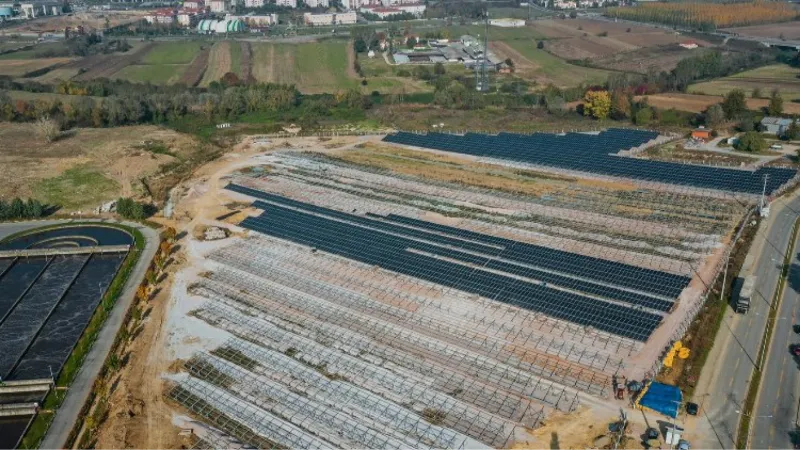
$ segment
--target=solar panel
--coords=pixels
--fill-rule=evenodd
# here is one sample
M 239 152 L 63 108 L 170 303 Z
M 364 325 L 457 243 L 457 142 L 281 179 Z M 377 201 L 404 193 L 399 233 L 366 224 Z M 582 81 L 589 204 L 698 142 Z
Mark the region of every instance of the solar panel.
M 608 129 L 596 135 L 580 133 L 568 133 L 564 135 L 541 133 L 526 135 L 503 133 L 492 135 L 469 133 L 463 136 L 438 133 L 418 134 L 400 132 L 386 136 L 383 141 L 400 144 L 453 152 L 483 157 L 502 159 L 567 170 L 653 182 L 741 193 L 760 194 L 763 188 L 764 176 L 768 175 L 766 191 L 772 193 L 795 176 L 796 170 L 783 168 L 761 167 L 755 171 L 701 166 L 616 156 L 615 153 L 642 145 L 657 137 L 658 133 L 649 131 L 618 129 Z

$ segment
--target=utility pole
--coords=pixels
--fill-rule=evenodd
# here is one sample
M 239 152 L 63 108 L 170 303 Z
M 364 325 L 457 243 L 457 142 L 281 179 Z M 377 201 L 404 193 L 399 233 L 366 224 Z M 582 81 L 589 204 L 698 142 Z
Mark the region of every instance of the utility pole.
M 761 217 L 767 217 L 769 214 L 769 207 L 767 203 L 766 196 L 766 189 L 768 178 L 768 174 L 764 174 L 764 182 L 762 190 L 762 194 L 760 200 L 759 209 L 759 213 Z
M 476 90 L 480 92 L 487 92 L 489 89 L 487 67 L 488 40 L 489 18 L 489 12 L 487 7 L 485 14 L 485 24 L 483 48 L 478 63 L 479 64 L 476 68 Z

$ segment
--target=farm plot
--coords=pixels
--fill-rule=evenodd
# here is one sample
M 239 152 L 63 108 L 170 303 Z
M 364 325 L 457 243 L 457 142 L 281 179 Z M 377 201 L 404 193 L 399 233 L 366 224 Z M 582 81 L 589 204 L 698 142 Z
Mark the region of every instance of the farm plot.
M 199 84 L 207 72 L 209 60 L 209 56 L 212 49 L 206 48 L 201 50 L 186 70 L 181 78 L 179 82 L 187 86 L 195 86 Z
M 650 68 L 654 67 L 661 71 L 663 70 L 668 71 L 673 69 L 677 66 L 678 62 L 687 57 L 697 55 L 700 49 L 692 50 L 685 49 L 677 45 L 672 44 L 663 46 L 641 48 L 637 50 L 612 54 L 604 57 L 597 58 L 592 60 L 593 65 L 605 68 L 629 72 L 646 73 Z
M 746 71 L 723 78 L 690 86 L 689 92 L 693 93 L 715 95 L 724 95 L 735 89 L 742 89 L 750 96 L 754 89 L 759 89 L 764 97 L 768 96 L 772 89 L 778 89 L 785 100 L 800 100 L 800 68 L 795 68 L 782 64 L 777 64 L 758 68 Z
M 98 78 L 110 78 L 124 68 L 141 60 L 156 44 L 149 43 L 132 52 L 121 55 L 98 55 L 89 57 L 75 62 L 64 68 L 77 68 L 83 72 L 74 78 L 78 81 L 88 81 Z
M 326 42 L 322 43 L 292 44 L 279 44 L 253 43 L 253 75 L 257 81 L 264 82 L 295 84 L 302 93 L 313 93 L 334 92 L 358 87 L 357 81 L 349 75 L 352 65 L 346 48 L 347 44 L 342 42 Z
M 723 102 L 723 96 L 691 94 L 678 94 L 670 93 L 668 94 L 659 94 L 648 96 L 649 103 L 655 107 L 668 109 L 673 108 L 684 111 L 695 112 L 704 112 L 709 106 Z M 747 105 L 750 110 L 758 110 L 768 106 L 769 99 L 758 99 L 746 98 Z M 784 112 L 791 114 L 800 114 L 800 103 L 788 102 L 784 102 Z
M 610 72 L 602 69 L 596 69 L 573 65 L 556 56 L 536 47 L 536 41 L 512 40 L 505 43 L 514 51 L 505 53 L 503 47 L 495 47 L 501 57 L 511 57 L 515 64 L 521 63 L 523 67 L 519 74 L 523 77 L 535 80 L 543 84 L 552 83 L 558 86 L 565 87 L 575 86 L 581 83 L 587 83 L 592 84 L 605 82 Z
M 192 62 L 196 58 L 203 48 L 203 43 L 194 41 L 179 41 L 175 42 L 167 42 L 155 44 L 139 58 L 137 62 L 126 66 L 116 72 L 112 77 L 135 82 L 148 82 L 156 84 L 171 84 L 179 82 Z
M 779 39 L 783 38 L 789 40 L 800 40 L 800 22 L 794 21 L 795 22 L 778 23 L 774 24 L 740 27 L 724 29 L 723 31 L 734 33 L 745 36 L 765 37 L 770 38 Z
M 24 77 L 26 74 L 53 66 L 63 65 L 73 60 L 70 58 L 43 58 L 41 59 L 7 59 L 0 61 L 0 76 L 19 77 Z

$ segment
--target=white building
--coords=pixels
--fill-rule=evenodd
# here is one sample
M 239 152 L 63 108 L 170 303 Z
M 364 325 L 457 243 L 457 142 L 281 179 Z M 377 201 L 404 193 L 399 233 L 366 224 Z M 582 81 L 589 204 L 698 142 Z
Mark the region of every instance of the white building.
M 201 0 L 187 0 L 183 2 L 183 8 L 187 9 L 196 10 L 201 10 L 205 8 L 205 3 Z
M 260 8 L 264 6 L 266 2 L 264 1 L 266 0 L 244 0 L 244 4 L 245 8 Z
M 307 25 L 314 26 L 322 26 L 340 24 L 355 24 L 357 21 L 357 16 L 355 12 L 348 12 L 344 13 L 325 13 L 321 14 L 305 13 L 304 16 L 304 21 Z
M 406 13 L 412 14 L 418 17 L 422 17 L 426 9 L 425 4 L 415 4 L 399 5 L 389 7 L 381 6 L 362 6 L 359 10 L 363 13 L 368 13 L 376 15 L 380 18 L 384 19 L 390 16 Z
M 312 8 L 319 7 L 329 7 L 329 0 L 304 0 L 307 6 Z
M 348 10 L 354 11 L 359 10 L 360 7 L 367 2 L 362 0 L 341 0 L 343 7 Z
M 297 0 L 276 0 L 276 5 L 281 6 L 293 8 L 297 8 Z
M 160 10 L 153 11 L 144 17 L 147 22 L 153 24 L 161 24 L 166 25 L 171 24 L 176 21 L 176 17 L 177 15 L 175 11 L 170 9 L 162 9 Z
M 37 1 L 33 2 L 19 3 L 19 8 L 20 14 L 25 16 L 27 18 L 32 18 L 50 15 L 61 15 L 64 4 L 63 2 L 51 1 Z
M 225 16 L 226 20 L 239 20 L 249 27 L 262 27 L 274 25 L 278 23 L 278 14 L 262 14 L 232 15 L 229 14 Z
M 209 5 L 211 12 L 221 13 L 226 12 L 230 9 L 230 0 L 211 0 Z
M 192 21 L 196 16 L 202 12 L 202 10 L 197 10 L 184 8 L 177 13 L 177 21 L 181 26 L 188 27 L 191 25 Z

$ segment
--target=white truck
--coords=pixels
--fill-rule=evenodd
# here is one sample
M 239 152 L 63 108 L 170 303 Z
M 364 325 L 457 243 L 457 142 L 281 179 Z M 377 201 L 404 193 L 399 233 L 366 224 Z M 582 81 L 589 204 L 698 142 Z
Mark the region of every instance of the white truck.
M 748 275 L 742 280 L 740 277 L 737 281 L 741 281 L 741 288 L 736 299 L 734 307 L 736 313 L 745 313 L 749 310 L 752 297 L 755 292 L 755 284 L 758 278 L 754 275 Z

